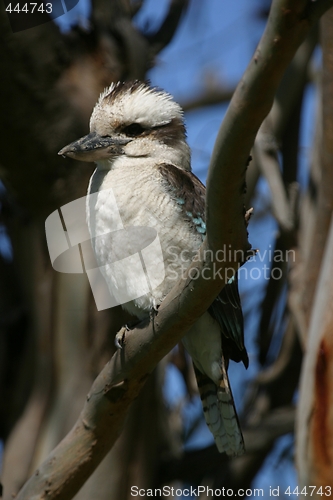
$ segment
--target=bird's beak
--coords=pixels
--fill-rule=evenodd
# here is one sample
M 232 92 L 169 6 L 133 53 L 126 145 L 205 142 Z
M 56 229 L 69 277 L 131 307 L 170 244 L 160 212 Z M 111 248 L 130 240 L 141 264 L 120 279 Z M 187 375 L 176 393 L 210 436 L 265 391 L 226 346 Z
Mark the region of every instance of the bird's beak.
M 99 160 L 106 159 L 123 154 L 123 146 L 129 143 L 131 139 L 127 139 L 107 137 L 103 137 L 94 132 L 93 132 L 73 142 L 61 149 L 57 154 L 60 155 L 70 157 L 81 161 L 94 162 Z

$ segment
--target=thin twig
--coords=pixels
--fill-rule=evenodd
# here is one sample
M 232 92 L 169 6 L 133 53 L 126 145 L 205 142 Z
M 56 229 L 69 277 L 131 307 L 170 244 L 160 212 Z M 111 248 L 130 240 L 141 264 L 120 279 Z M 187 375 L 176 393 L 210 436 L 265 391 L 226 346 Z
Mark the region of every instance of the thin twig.
M 173 37 L 178 27 L 181 18 L 188 5 L 189 0 L 171 0 L 170 3 L 168 12 L 163 22 L 158 31 L 152 34 L 146 35 L 146 37 L 151 47 L 153 54 L 157 54 L 165 47 L 169 44 Z

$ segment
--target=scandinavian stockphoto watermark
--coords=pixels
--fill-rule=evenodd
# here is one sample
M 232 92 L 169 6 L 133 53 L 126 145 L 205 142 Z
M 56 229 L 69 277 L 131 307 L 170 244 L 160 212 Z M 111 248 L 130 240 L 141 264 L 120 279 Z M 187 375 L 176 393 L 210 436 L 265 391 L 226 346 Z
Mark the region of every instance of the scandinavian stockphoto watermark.
M 223 266 L 223 263 L 239 263 L 244 263 L 248 260 L 245 252 L 241 249 L 233 250 L 230 245 L 225 245 L 213 254 L 212 250 L 205 250 L 199 255 L 196 250 L 183 249 L 178 246 L 171 245 L 166 250 L 166 274 L 171 279 L 185 278 L 190 263 L 199 259 L 213 263 L 211 273 L 205 267 L 201 272 L 201 276 L 205 279 L 219 279 L 227 281 L 234 275 L 234 267 Z M 296 258 L 295 250 L 291 249 L 284 251 L 277 249 L 273 249 L 271 244 L 267 248 L 261 251 L 257 250 L 251 258 L 251 265 L 239 267 L 238 272 L 238 278 L 243 279 L 250 279 L 255 281 L 263 279 L 268 280 L 278 280 L 282 278 L 284 264 L 288 265 L 294 263 Z M 189 275 L 191 279 L 198 279 L 197 268 L 192 268 Z
M 55 270 L 64 273 L 86 273 L 89 281 L 98 311 L 120 305 L 143 296 L 153 290 L 162 283 L 165 277 L 165 269 L 160 241 L 156 230 L 150 227 L 134 226 L 125 228 L 122 221 L 118 208 L 115 195 L 112 189 L 103 190 L 103 203 L 107 205 L 108 219 L 107 225 L 97 224 L 94 215 L 98 209 L 98 197 L 100 193 L 94 193 L 78 199 L 63 206 L 58 210 L 54 211 L 46 220 L 45 224 L 47 244 L 52 265 Z M 86 206 L 91 214 L 89 229 L 86 217 Z M 99 256 L 98 263 L 93 248 Z
M 52 265 L 56 271 L 64 273 L 86 273 L 90 284 L 98 311 L 132 301 L 154 291 L 166 279 L 173 283 L 188 276 L 187 271 L 191 262 L 201 259 L 214 264 L 208 266 L 195 266 L 190 269 L 189 278 L 195 280 L 200 276 L 204 280 L 216 279 L 227 281 L 233 277 L 234 269 L 226 265 L 231 262 L 244 262 L 247 256 L 240 250 L 231 250 L 230 245 L 218 250 L 214 256 L 210 250 L 206 250 L 199 254 L 196 248 L 187 249 L 188 243 L 184 241 L 184 248 L 172 245 L 162 247 L 158 233 L 154 227 L 140 226 L 124 226 L 118 207 L 115 190 L 108 189 L 82 197 L 63 206 L 51 214 L 46 220 L 45 224 L 47 244 Z M 263 279 L 279 279 L 283 276 L 281 263 L 295 261 L 295 253 L 291 250 L 287 252 L 275 251 L 270 247 L 262 252 L 258 252 L 251 265 L 241 267 L 238 271 L 239 278 L 256 280 Z M 149 213 L 152 224 L 158 226 L 158 221 Z M 86 212 L 90 214 L 88 227 Z M 149 211 L 148 207 L 142 209 Z

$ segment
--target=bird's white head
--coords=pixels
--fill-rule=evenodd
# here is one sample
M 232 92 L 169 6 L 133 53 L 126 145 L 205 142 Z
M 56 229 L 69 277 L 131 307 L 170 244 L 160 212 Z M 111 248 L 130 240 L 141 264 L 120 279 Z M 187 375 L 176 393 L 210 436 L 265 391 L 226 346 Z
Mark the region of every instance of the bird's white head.
M 190 170 L 190 155 L 187 143 L 182 109 L 172 98 L 170 94 L 158 89 L 149 87 L 146 83 L 137 81 L 113 84 L 102 93 L 92 113 L 90 121 L 90 134 L 70 144 L 58 153 L 85 161 L 95 161 L 111 168 L 116 158 L 124 155 L 132 160 L 136 158 L 154 158 L 166 162 L 171 162 L 186 170 Z

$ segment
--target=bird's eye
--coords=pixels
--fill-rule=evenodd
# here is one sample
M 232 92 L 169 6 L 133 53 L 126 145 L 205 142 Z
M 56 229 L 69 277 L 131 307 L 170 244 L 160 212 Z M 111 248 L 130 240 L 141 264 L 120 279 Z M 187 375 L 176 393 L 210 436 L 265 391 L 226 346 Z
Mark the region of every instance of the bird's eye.
M 127 136 L 132 137 L 136 137 L 143 133 L 145 129 L 138 123 L 132 123 L 124 128 L 123 131 Z

